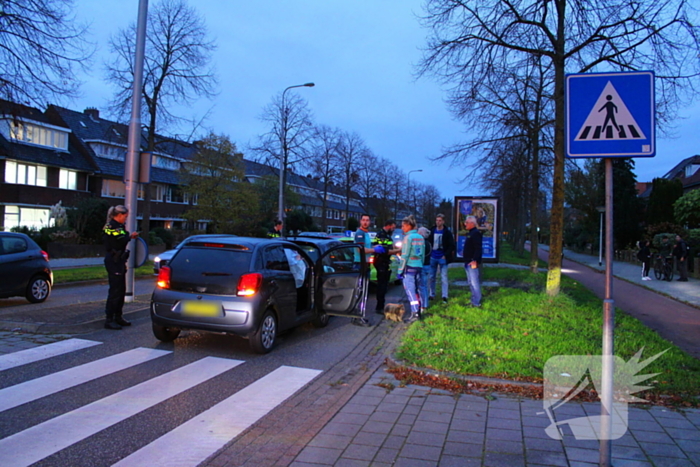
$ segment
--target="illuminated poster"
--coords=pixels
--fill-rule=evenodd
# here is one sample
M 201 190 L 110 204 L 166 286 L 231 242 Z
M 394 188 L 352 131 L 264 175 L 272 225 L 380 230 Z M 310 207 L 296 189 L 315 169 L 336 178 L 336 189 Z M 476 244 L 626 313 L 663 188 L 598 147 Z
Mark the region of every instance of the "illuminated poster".
M 499 214 L 498 207 L 499 199 L 494 197 L 455 197 L 455 214 L 454 218 L 456 222 L 454 229 L 456 233 L 457 251 L 457 257 L 461 259 L 464 245 L 466 232 L 465 221 L 468 216 L 475 216 L 477 223 L 477 228 L 481 231 L 483 239 L 483 249 L 482 258 L 484 262 L 498 262 L 498 225 Z

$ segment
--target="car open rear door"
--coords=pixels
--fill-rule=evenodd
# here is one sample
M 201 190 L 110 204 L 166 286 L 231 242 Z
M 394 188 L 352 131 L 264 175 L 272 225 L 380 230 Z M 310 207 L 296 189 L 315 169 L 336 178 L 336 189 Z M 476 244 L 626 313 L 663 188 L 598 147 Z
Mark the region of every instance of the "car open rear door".
M 316 263 L 316 275 L 317 279 L 315 304 L 317 308 L 317 312 L 335 316 L 341 316 L 354 318 L 363 316 L 366 305 L 369 281 L 368 266 L 363 246 L 354 244 L 344 244 L 332 248 L 325 252 Z

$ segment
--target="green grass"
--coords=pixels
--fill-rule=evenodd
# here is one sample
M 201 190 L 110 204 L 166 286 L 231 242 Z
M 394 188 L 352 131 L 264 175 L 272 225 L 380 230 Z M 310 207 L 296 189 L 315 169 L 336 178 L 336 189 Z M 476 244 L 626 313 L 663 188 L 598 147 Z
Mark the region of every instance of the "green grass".
M 508 242 L 503 241 L 499 243 L 499 261 L 502 263 L 506 263 L 524 265 L 529 266 L 530 262 L 530 251 L 525 251 L 521 254 L 515 251 Z M 547 264 L 539 258 L 538 260 L 538 267 L 542 268 L 546 268 Z
M 483 288 L 483 304 L 481 308 L 468 307 L 470 294 L 467 287 L 451 287 L 449 305 L 432 305 L 425 320 L 412 325 L 405 333 L 397 351 L 397 358 L 410 365 L 465 375 L 476 375 L 525 381 L 542 382 L 544 365 L 550 357 L 561 355 L 600 355 L 602 344 L 602 301 L 580 284 L 562 275 L 562 293 L 553 299 L 544 293 L 546 274 L 532 274 L 527 270 L 488 267 L 483 269 L 483 281 L 499 281 L 501 288 Z M 642 360 L 668 349 L 666 353 L 643 370 L 642 374 L 660 373 L 649 380 L 652 387 L 647 394 L 673 396 L 693 405 L 698 405 L 700 390 L 700 361 L 686 354 L 632 317 L 618 310 L 615 325 L 615 355 L 627 361 L 642 348 Z M 451 280 L 466 280 L 462 267 L 449 270 Z
M 103 280 L 107 280 L 108 279 L 106 270 L 104 266 L 90 266 L 86 267 L 73 268 L 54 270 L 54 284 L 60 284 L 80 281 Z M 135 270 L 135 277 L 153 276 L 153 263 L 149 261 Z

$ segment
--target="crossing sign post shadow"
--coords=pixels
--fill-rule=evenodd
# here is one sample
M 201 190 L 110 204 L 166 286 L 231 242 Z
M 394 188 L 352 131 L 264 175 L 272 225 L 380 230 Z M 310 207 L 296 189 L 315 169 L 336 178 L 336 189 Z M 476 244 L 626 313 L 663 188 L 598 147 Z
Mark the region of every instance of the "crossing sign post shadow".
M 655 111 L 654 72 L 620 72 L 618 73 L 597 73 L 571 74 L 566 76 L 566 125 L 567 157 L 572 158 L 643 157 L 654 157 L 656 152 L 655 139 Z

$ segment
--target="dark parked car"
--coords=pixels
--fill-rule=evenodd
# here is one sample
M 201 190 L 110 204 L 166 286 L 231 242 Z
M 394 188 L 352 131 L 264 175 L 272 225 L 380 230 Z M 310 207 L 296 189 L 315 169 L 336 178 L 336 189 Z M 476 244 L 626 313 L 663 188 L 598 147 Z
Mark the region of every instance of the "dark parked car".
M 173 249 L 165 251 L 154 258 L 153 267 L 155 275 L 159 273 L 160 267 L 166 265 L 177 251 L 180 248 L 188 243 L 188 242 L 200 239 L 204 239 L 217 237 L 223 236 L 218 234 L 202 234 L 200 235 L 194 235 L 186 238 L 181 242 Z M 223 235 L 224 237 L 229 237 L 234 235 Z
M 255 352 L 266 353 L 273 349 L 278 333 L 308 322 L 317 327 L 327 326 L 330 315 L 357 317 L 365 310 L 367 292 L 365 256 L 358 246 L 344 244 L 330 245 L 315 259 L 301 246 L 286 240 L 222 236 L 217 238 L 191 241 L 179 248 L 167 266 L 161 268 L 151 302 L 151 316 L 154 335 L 161 341 L 173 341 L 183 329 L 193 329 L 238 335 L 249 339 L 250 346 Z M 309 239 L 313 241 L 326 242 L 322 239 Z
M 0 232 L 0 299 L 15 296 L 25 296 L 30 302 L 37 303 L 45 301 L 49 297 L 53 281 L 53 274 L 49 266 L 48 254 L 39 247 L 31 238 L 24 234 L 8 232 Z

